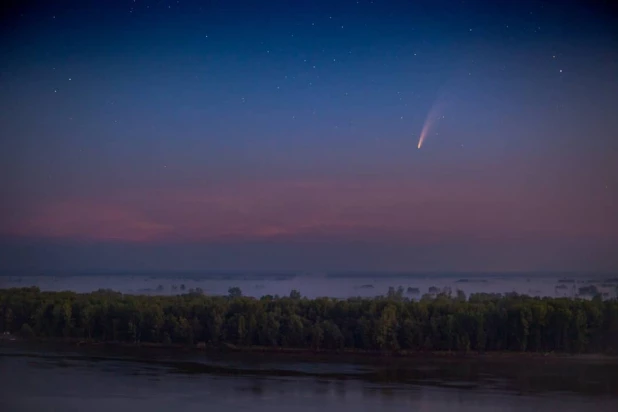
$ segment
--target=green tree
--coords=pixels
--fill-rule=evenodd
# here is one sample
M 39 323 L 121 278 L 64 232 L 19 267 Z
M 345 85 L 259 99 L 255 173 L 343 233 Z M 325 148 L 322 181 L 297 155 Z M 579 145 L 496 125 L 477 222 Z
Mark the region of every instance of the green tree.
M 378 348 L 384 350 L 396 350 L 399 346 L 397 337 L 398 333 L 398 322 L 397 318 L 396 307 L 391 304 L 387 304 L 384 308 L 380 317 L 376 323 L 375 336 L 375 340 Z
M 4 331 L 9 332 L 11 332 L 11 328 L 13 321 L 14 315 L 13 317 L 13 312 L 12 308 L 9 307 L 4 309 Z
M 32 328 L 29 324 L 25 323 L 24 323 L 21 328 L 20 331 L 20 336 L 23 338 L 27 339 L 31 338 L 35 336 L 34 332 Z
M 242 296 L 242 292 L 240 288 L 238 287 L 230 287 L 228 290 L 228 294 L 229 298 L 233 298 L 232 299 L 241 297 Z

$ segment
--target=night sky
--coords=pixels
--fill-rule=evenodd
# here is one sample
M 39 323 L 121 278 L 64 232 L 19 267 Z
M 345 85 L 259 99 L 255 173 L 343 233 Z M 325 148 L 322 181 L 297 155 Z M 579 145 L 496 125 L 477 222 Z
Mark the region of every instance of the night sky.
M 0 268 L 4 270 L 290 270 L 489 271 L 618 271 L 618 14 L 608 1 L 314 1 L 166 0 L 13 2 L 3 9 L 0 27 Z M 421 149 L 417 148 L 424 125 L 427 132 Z

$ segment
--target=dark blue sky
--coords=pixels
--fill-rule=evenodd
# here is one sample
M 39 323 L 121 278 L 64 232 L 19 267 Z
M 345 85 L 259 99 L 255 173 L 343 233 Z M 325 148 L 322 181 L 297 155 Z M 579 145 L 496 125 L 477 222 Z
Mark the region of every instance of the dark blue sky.
M 618 212 L 618 18 L 609 1 L 166 1 L 162 0 L 13 2 L 2 14 L 0 53 L 0 165 L 2 264 L 5 269 L 105 269 L 494 270 L 618 270 Z M 416 146 L 430 112 L 433 120 L 421 149 Z

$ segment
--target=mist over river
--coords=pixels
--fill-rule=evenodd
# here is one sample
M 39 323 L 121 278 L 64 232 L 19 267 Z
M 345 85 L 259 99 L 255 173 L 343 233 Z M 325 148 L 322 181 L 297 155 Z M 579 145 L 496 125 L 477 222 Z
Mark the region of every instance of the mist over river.
M 36 286 L 45 291 L 71 290 L 77 292 L 91 292 L 100 289 L 110 289 L 124 293 L 155 295 L 175 295 L 199 289 L 208 295 L 226 295 L 230 287 L 239 287 L 244 295 L 256 297 L 267 295 L 287 296 L 293 289 L 300 291 L 302 295 L 311 298 L 327 296 L 339 298 L 358 297 L 370 297 L 387 294 L 389 287 L 403 287 L 405 295 L 415 300 L 430 291 L 461 290 L 468 295 L 472 293 L 508 293 L 513 292 L 535 296 L 562 297 L 591 297 L 591 288 L 606 298 L 616 297 L 618 286 L 618 275 L 613 274 L 583 273 L 431 273 L 272 273 L 264 272 L 256 273 L 240 272 L 218 273 L 200 272 L 122 273 L 57 273 L 24 276 L 8 273 L 0 277 L 0 288 Z

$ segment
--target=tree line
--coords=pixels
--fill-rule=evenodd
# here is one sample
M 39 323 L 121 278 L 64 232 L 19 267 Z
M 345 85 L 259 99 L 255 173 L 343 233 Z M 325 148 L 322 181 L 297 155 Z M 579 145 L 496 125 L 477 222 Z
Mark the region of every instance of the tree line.
M 89 341 L 199 345 L 216 347 L 225 345 L 291 348 L 318 350 L 417 351 L 450 351 L 579 352 L 618 353 L 618 301 L 599 299 L 539 298 L 513 294 L 473 294 L 468 299 L 462 294 L 441 293 L 436 296 L 425 295 L 417 302 L 404 297 L 401 290 L 392 289 L 383 297 L 342 299 L 326 298 L 306 299 L 293 290 L 288 297 L 266 296 L 259 299 L 243 296 L 239 288 L 231 288 L 228 296 L 208 296 L 195 292 L 174 296 L 129 295 L 107 290 L 90 293 L 58 292 L 44 292 L 35 287 L 0 290 L 0 330 L 28 337 L 77 339 Z

